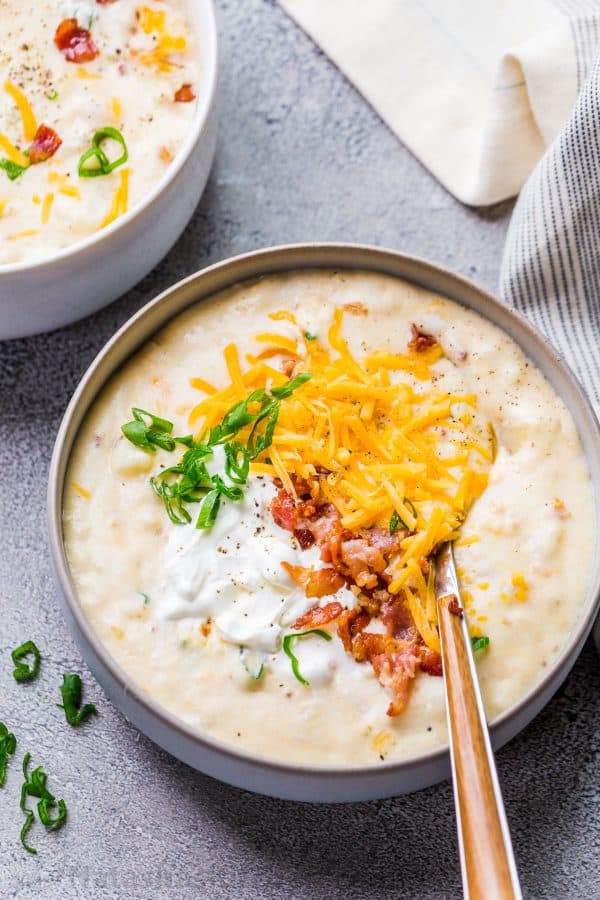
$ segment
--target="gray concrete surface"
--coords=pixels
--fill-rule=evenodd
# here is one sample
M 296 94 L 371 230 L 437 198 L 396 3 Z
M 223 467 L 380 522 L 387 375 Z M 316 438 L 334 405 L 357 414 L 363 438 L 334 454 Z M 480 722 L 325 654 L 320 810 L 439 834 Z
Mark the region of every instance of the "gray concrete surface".
M 156 292 L 201 266 L 247 249 L 302 239 L 344 239 L 387 245 L 433 258 L 495 289 L 510 204 L 479 213 L 463 208 L 443 190 L 389 132 L 331 64 L 273 3 L 266 0 L 220 0 L 218 7 L 221 42 L 221 122 L 218 155 L 206 194 L 187 232 L 163 263 L 132 292 L 95 317 L 58 332 L 0 346 L 0 523 L 0 717 L 18 733 L 19 751 L 32 750 L 35 763 L 44 763 L 55 792 L 69 801 L 70 824 L 55 836 L 33 831 L 38 857 L 27 856 L 19 845 L 19 757 L 11 765 L 7 785 L 0 793 L 0 896 L 25 900 L 63 898 L 173 898 L 396 898 L 436 900 L 461 896 L 450 784 L 396 799 L 336 808 L 286 803 L 244 793 L 210 780 L 172 759 L 135 731 L 109 703 L 84 667 L 59 610 L 46 547 L 45 494 L 48 463 L 60 417 L 81 374 L 111 333 Z M 535 722 L 499 754 L 498 763 L 525 891 L 527 897 L 584 900 L 600 896 L 600 819 L 597 782 L 600 726 L 598 661 L 589 642 L 565 685 Z M 55 704 L 63 671 L 82 671 L 89 699 L 96 700 L 101 715 L 77 732 L 67 727 Z M 21 687 L 12 680 L 9 650 L 30 637 L 45 651 L 39 682 Z

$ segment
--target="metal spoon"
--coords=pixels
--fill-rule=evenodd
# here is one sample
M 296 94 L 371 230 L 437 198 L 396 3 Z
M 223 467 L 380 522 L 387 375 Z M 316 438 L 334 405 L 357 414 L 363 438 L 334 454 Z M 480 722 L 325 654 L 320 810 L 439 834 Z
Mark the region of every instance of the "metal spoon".
M 466 617 L 462 606 L 451 544 L 445 543 L 438 551 L 435 561 L 435 583 L 445 687 L 447 716 L 464 897 L 470 900 L 521 900 L 522 895 L 500 789 L 475 667 Z

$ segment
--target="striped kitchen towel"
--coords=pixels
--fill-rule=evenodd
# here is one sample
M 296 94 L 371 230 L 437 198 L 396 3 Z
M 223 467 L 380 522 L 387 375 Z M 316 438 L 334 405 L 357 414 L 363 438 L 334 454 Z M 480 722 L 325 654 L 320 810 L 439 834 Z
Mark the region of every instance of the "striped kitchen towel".
M 278 0 L 284 9 L 309 33 L 367 99 L 397 135 L 447 189 L 466 204 L 489 204 L 517 194 L 542 154 L 557 135 L 572 108 L 600 42 L 600 0 L 414 0 Z
M 564 128 L 530 176 L 518 199 L 509 228 L 501 270 L 500 293 L 504 300 L 525 315 L 545 334 L 566 360 L 583 385 L 599 417 L 600 415 L 600 56 L 593 66 L 589 77 Z M 595 645 L 600 653 L 600 616 L 594 628 Z
M 500 279 L 500 293 L 505 301 L 519 310 L 541 330 L 564 357 L 583 385 L 596 411 L 600 414 L 600 56 L 562 131 L 543 157 L 526 183 L 515 206 L 506 241 Z

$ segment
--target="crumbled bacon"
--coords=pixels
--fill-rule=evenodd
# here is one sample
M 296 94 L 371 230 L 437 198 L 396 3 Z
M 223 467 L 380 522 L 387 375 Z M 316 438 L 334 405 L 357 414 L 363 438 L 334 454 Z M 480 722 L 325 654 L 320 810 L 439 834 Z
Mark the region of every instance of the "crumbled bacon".
M 193 101 L 196 97 L 193 91 L 191 83 L 184 83 L 175 91 L 174 98 L 174 102 L 189 102 Z
M 313 597 L 318 598 L 336 593 L 340 588 L 344 586 L 344 579 L 332 568 L 323 568 L 314 570 L 310 568 L 292 565 L 284 560 L 281 564 L 290 576 L 299 586 L 303 588 L 307 597 Z
M 314 544 L 315 540 L 314 536 L 311 530 L 307 528 L 295 528 L 293 533 L 299 544 L 302 549 L 307 549 Z
M 425 646 L 419 646 L 420 666 L 421 670 L 432 676 L 442 677 L 443 673 L 443 670 L 441 657 L 439 653 Z
M 56 132 L 51 128 L 42 123 L 37 129 L 33 141 L 28 150 L 29 157 L 32 164 L 40 163 L 53 156 L 61 145 L 62 141 Z
M 411 330 L 412 336 L 408 343 L 408 348 L 413 351 L 418 352 L 423 352 L 434 346 L 438 343 L 437 339 L 433 335 L 423 332 L 415 324 L 411 324 Z
M 448 604 L 448 611 L 453 615 L 457 616 L 462 617 L 463 611 L 460 605 L 456 596 L 452 596 Z
M 100 52 L 93 40 L 89 30 L 79 26 L 76 18 L 65 18 L 59 25 L 54 36 L 54 43 L 68 62 L 77 63 L 89 62 L 96 58 Z
M 322 607 L 316 605 L 303 614 L 293 623 L 292 628 L 298 630 L 305 627 L 314 628 L 328 623 L 340 617 L 345 610 L 341 603 L 334 601 Z
M 411 613 L 401 598 L 397 596 L 390 596 L 389 600 L 383 603 L 381 609 L 381 618 L 386 628 L 388 634 L 398 639 L 415 641 L 418 635 Z
M 361 301 L 356 301 L 354 302 L 350 302 L 343 305 L 343 309 L 351 314 L 355 315 L 368 316 L 368 310 Z
M 295 358 L 287 357 L 281 360 L 281 371 L 289 378 L 291 377 L 297 364 L 297 360 Z
M 96 0 L 96 2 L 100 5 L 107 5 L 116 2 L 116 0 Z
M 293 533 L 302 548 L 317 544 L 325 567 L 316 570 L 283 562 L 283 566 L 297 584 L 303 588 L 307 597 L 321 597 L 334 594 L 346 583 L 357 597 L 357 606 L 346 610 L 336 601 L 321 607 L 316 605 L 294 623 L 294 628 L 311 627 L 337 620 L 337 633 L 345 649 L 359 663 L 370 663 L 379 682 L 393 692 L 387 715 L 395 716 L 403 712 L 409 697 L 410 684 L 419 670 L 434 676 L 442 675 L 441 655 L 425 645 L 404 599 L 389 592 L 390 575 L 388 569 L 392 555 L 398 552 L 404 535 L 402 530 L 393 535 L 386 530 L 375 527 L 354 533 L 343 528 L 339 512 L 334 505 L 322 500 L 317 479 L 313 485 L 296 478 L 293 485 L 298 498 L 294 497 L 277 481 L 278 492 L 271 505 L 272 514 L 277 524 Z M 386 633 L 366 631 L 372 617 L 380 617 Z M 428 561 L 424 558 L 419 561 L 422 570 L 427 575 Z
M 370 620 L 370 615 L 360 608 L 354 608 L 347 611 L 341 615 L 338 624 L 338 635 L 342 641 L 345 650 L 350 653 L 352 652 L 352 641 L 354 637 L 366 628 Z
M 400 715 L 405 709 L 409 699 L 410 686 L 416 675 L 419 658 L 414 646 L 410 645 L 398 651 L 374 656 L 371 661 L 376 676 L 381 684 L 392 691 L 393 697 L 387 709 L 387 716 L 394 717 Z
M 285 489 L 281 488 L 271 502 L 271 512 L 277 525 L 282 528 L 293 532 L 297 529 L 298 523 L 298 517 L 294 498 Z

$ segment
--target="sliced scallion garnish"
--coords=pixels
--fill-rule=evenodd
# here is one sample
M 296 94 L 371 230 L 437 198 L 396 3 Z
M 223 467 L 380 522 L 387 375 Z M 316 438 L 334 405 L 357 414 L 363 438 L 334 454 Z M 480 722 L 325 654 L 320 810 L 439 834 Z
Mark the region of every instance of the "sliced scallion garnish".
M 8 178 L 12 181 L 16 180 L 25 170 L 26 167 L 21 166 L 5 158 L 0 158 L 0 169 L 4 170 Z
M 490 638 L 487 636 L 471 636 L 471 643 L 473 653 L 486 649 L 490 643 Z
M 240 647 L 240 660 L 244 669 L 249 677 L 255 681 L 259 681 L 263 676 L 265 668 L 263 655 L 244 647 Z
M 310 686 L 310 682 L 303 677 L 299 669 L 299 662 L 291 648 L 293 641 L 312 635 L 316 635 L 327 641 L 331 641 L 332 637 L 330 633 L 322 629 L 312 629 L 304 632 L 294 633 L 286 635 L 283 640 L 283 650 L 290 660 L 293 674 L 300 683 L 306 686 Z
M 122 432 L 134 445 L 147 452 L 155 453 L 157 446 L 171 452 L 178 443 L 188 448 L 178 463 L 164 469 L 150 479 L 151 488 L 162 501 L 169 517 L 174 524 L 190 524 L 192 517 L 186 506 L 195 503 L 201 503 L 196 525 L 200 530 L 212 527 L 218 514 L 222 497 L 238 502 L 243 496 L 241 485 L 247 484 L 250 462 L 270 446 L 279 414 L 281 402 L 312 377 L 309 373 L 300 373 L 289 381 L 268 391 L 262 388 L 254 391 L 245 399 L 234 404 L 225 414 L 221 422 L 210 429 L 209 434 L 196 442 L 191 435 L 184 437 L 172 437 L 173 423 L 139 408 L 132 408 L 133 420 L 122 427 Z M 213 456 L 214 448 L 222 444 L 225 457 L 224 474 L 209 474 L 206 462 Z M 251 425 L 246 445 L 236 439 L 240 430 Z
M 397 512 L 398 511 L 394 510 L 390 518 L 389 525 L 389 531 L 390 535 L 394 535 L 397 529 L 400 524 L 404 529 L 408 531 L 408 527 L 404 521 Z
M 29 640 L 11 652 L 11 657 L 15 667 L 12 674 L 16 681 L 20 683 L 33 681 L 37 677 L 40 667 L 41 655 L 37 647 L 34 642 Z M 30 654 L 33 658 L 31 665 L 26 661 Z
M 77 673 L 63 674 L 63 683 L 60 687 L 60 691 L 64 703 L 58 707 L 64 710 L 67 722 L 72 726 L 78 726 L 84 722 L 89 716 L 97 712 L 95 705 L 91 703 L 87 703 L 81 706 L 82 684 L 80 676 Z
M 5 783 L 8 761 L 8 757 L 14 753 L 16 748 L 16 739 L 14 734 L 8 731 L 7 725 L 0 721 L 0 787 L 3 787 Z
M 417 511 L 413 503 L 406 497 L 404 497 L 403 500 L 404 504 L 408 506 L 412 513 L 416 521 L 418 517 Z
M 26 837 L 34 822 L 34 811 L 26 806 L 27 797 L 38 798 L 38 814 L 43 825 L 49 830 L 57 831 L 65 824 L 67 817 L 67 807 L 63 799 L 57 801 L 53 794 L 46 788 L 47 776 L 40 765 L 30 773 L 28 771 L 31 754 L 26 752 L 23 761 L 23 768 L 24 782 L 21 789 L 20 807 L 27 817 L 20 832 L 21 842 L 26 851 L 34 855 L 38 852 L 26 842 Z M 50 811 L 56 807 L 57 813 L 53 818 Z
M 78 168 L 79 177 L 93 177 L 104 176 L 109 174 L 128 160 L 128 149 L 124 138 L 120 131 L 111 126 L 105 126 L 94 134 L 90 148 L 84 152 L 79 161 Z M 111 161 L 102 146 L 107 141 L 114 141 L 121 147 L 121 154 Z
M 55 101 L 58 97 L 59 96 L 58 92 L 54 89 L 52 91 L 46 92 L 45 93 L 45 97 L 50 101 Z

